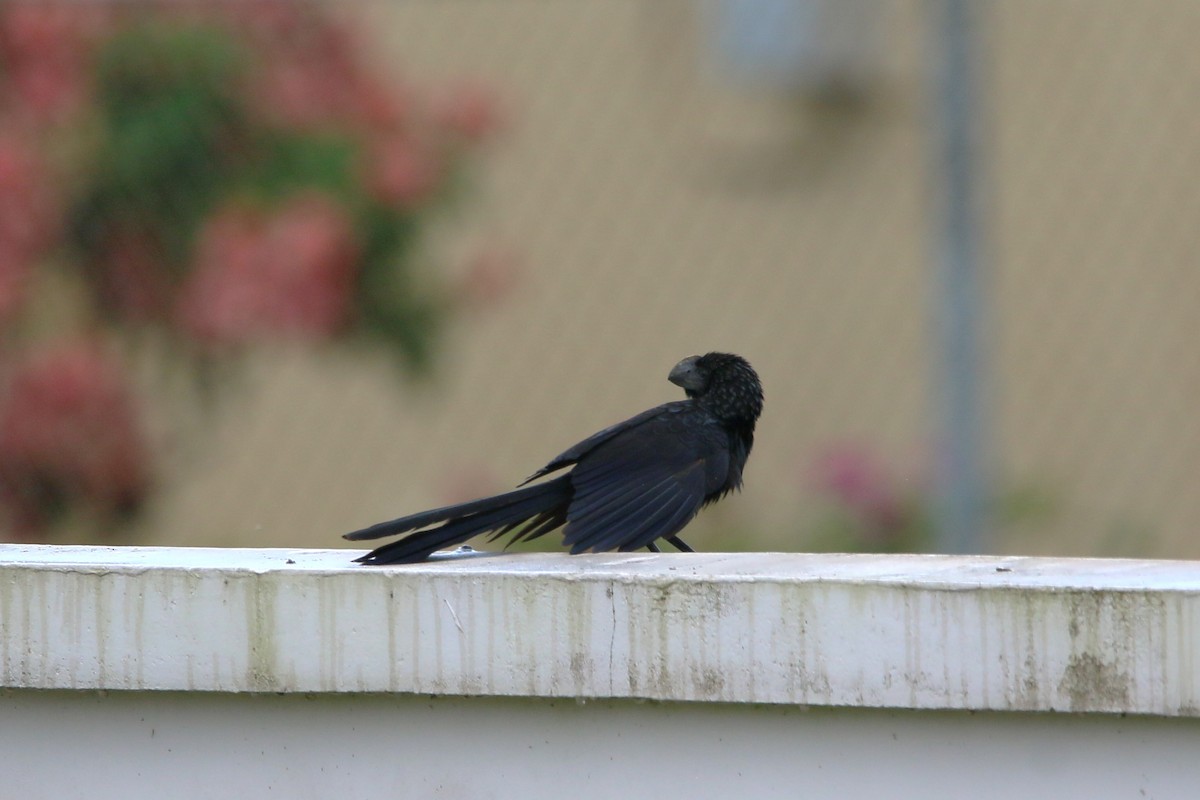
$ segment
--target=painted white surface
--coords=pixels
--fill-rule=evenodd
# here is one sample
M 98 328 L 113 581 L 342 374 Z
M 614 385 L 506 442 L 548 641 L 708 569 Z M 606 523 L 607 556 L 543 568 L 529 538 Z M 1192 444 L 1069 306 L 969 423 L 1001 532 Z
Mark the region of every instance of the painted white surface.
M 508 799 L 513 798 L 628 798 L 864 800 L 1008 800 L 1030 798 L 1098 800 L 1193 800 L 1200 782 L 1200 721 L 1106 715 L 883 711 L 718 704 L 429 697 L 406 695 L 283 695 L 17 691 L 0 695 L 0 750 L 5 756 L 0 796 L 15 799 L 239 798 L 329 799 L 412 798 Z
M 351 693 L 378 692 L 529 697 L 626 698 L 934 710 L 1091 711 L 1190 717 L 1200 715 L 1200 563 L 979 557 L 738 554 L 513 555 L 447 560 L 406 567 L 372 568 L 349 564 L 350 551 L 243 550 L 2 546 L 0 558 L 0 685 L 12 688 Z

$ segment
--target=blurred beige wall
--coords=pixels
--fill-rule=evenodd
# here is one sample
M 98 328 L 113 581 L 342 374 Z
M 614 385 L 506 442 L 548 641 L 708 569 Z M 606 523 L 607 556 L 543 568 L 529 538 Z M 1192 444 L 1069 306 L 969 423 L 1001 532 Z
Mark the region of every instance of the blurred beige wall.
M 268 353 L 251 365 L 242 387 L 212 421 L 211 438 L 189 452 L 145 529 L 168 543 L 330 546 L 341 531 L 469 494 L 510 486 L 570 444 L 604 425 L 678 395 L 664 377 L 677 358 L 714 348 L 746 355 L 762 374 L 768 400 L 744 493 L 704 513 L 687 538 L 699 547 L 800 549 L 818 511 L 805 467 L 819 449 L 838 439 L 868 442 L 918 482 L 925 473 L 933 434 L 931 286 L 926 51 L 933 44 L 922 2 L 883 2 L 873 79 L 857 102 L 809 103 L 724 82 L 706 54 L 704 10 L 684 0 L 571 3 L 550 0 L 421 1 L 356 6 L 379 40 L 380 57 L 417 83 L 478 75 L 502 89 L 510 126 L 487 160 L 479 195 L 446 232 L 443 252 L 453 254 L 493 240 L 511 244 L 524 264 L 516 293 L 452 327 L 435 381 L 406 386 L 382 354 Z M 995 549 L 1034 552 L 1199 556 L 1200 452 L 1197 290 L 1200 97 L 1200 4 L 1008 0 L 988 6 L 992 238 L 987 394 L 998 484 L 1035 486 L 1055 502 L 1054 516 L 1006 531 Z

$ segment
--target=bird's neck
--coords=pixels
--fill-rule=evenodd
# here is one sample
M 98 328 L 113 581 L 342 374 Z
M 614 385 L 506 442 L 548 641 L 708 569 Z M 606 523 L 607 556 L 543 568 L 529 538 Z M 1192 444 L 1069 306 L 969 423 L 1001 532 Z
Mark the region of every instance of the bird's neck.
M 741 441 L 744 446 L 746 455 L 748 455 L 753 445 L 755 428 L 755 421 L 751 421 L 730 426 L 731 434 Z

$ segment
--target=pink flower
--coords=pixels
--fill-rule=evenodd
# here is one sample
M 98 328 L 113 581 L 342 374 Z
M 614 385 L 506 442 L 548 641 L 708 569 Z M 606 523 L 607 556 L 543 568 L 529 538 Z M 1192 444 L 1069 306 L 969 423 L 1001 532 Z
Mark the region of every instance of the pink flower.
M 92 341 L 70 341 L 35 354 L 13 370 L 0 403 L 0 500 L 18 533 L 27 536 L 41 532 L 55 514 L 67 506 L 81 501 L 109 514 L 134 510 L 146 495 L 150 483 L 148 451 L 133 399 L 120 366 Z
M 310 60 L 302 54 L 280 54 L 268 60 L 255 75 L 256 83 L 252 91 L 255 102 L 274 122 L 288 126 L 309 127 L 324 125 L 338 121 L 346 106 L 346 77 L 325 68 L 319 60 Z
M 49 186 L 52 177 L 36 151 L 22 140 L 11 134 L 0 134 L 0 242 L 28 258 L 37 255 L 53 241 L 58 221 L 58 210 Z
M 479 143 L 493 137 L 502 126 L 502 120 L 497 105 L 494 92 L 481 84 L 472 82 L 462 82 L 445 90 L 432 101 L 431 113 L 435 122 L 442 130 L 472 143 Z
M 177 316 L 182 329 L 202 343 L 210 345 L 235 345 L 262 338 L 329 338 L 348 323 L 358 255 L 353 229 L 344 212 L 326 197 L 315 193 L 294 196 L 270 215 L 242 207 L 230 207 L 213 218 L 201 231 L 193 269 L 182 291 Z
M 201 11 L 221 15 L 236 29 L 245 31 L 261 45 L 271 42 L 284 42 L 295 41 L 304 34 L 307 25 L 312 24 L 312 7 L 298 0 L 256 0 L 249 2 L 242 0 L 221 0 L 217 2 L 210 0 L 198 0 L 197 5 Z
M 467 263 L 465 273 L 459 284 L 458 297 L 474 311 L 496 306 L 514 291 L 520 282 L 521 267 L 519 258 L 512 250 L 500 245 L 493 245 L 474 254 Z
M 27 288 L 32 272 L 31 263 L 7 243 L 0 240 L 0 330 L 9 319 L 15 316 L 23 305 L 27 292 Z
M 0 134 L 0 325 L 17 312 L 22 302 L 35 262 L 52 244 L 58 220 L 58 210 L 49 187 L 50 176 L 35 152 L 22 141 L 11 135 Z
M 109 235 L 105 247 L 96 264 L 98 287 L 101 301 L 112 311 L 124 318 L 140 322 L 160 320 L 168 316 L 172 289 L 161 249 L 147 234 L 132 230 L 116 230 Z
M 394 132 L 402 130 L 406 124 L 411 123 L 413 101 L 412 92 L 406 87 L 385 84 L 373 76 L 364 73 L 349 89 L 350 95 L 349 100 L 353 109 L 351 117 L 356 120 L 369 132 Z
M 814 474 L 816 486 L 865 522 L 877 533 L 884 533 L 901 525 L 904 520 L 904 504 L 893 478 L 884 465 L 866 448 L 852 444 L 840 444 L 828 449 L 816 459 Z
M 384 202 L 408 210 L 415 209 L 431 197 L 442 179 L 442 167 L 439 156 L 429 147 L 424 145 L 408 134 L 397 134 L 382 138 L 373 146 L 367 167 L 369 171 L 367 177 L 376 196 Z
M 259 67 L 252 73 L 250 90 L 255 104 L 268 118 L 279 124 L 305 128 L 353 125 L 360 111 L 360 97 L 370 79 L 359 55 L 360 50 L 350 28 L 328 15 L 319 15 L 311 9 L 289 2 L 290 9 L 242 2 L 234 4 L 233 8 L 244 8 L 240 15 L 248 25 L 243 31 L 248 34 L 260 56 Z M 243 21 L 235 17 L 234 24 Z
M 106 28 L 111 12 L 105 3 L 70 4 L 38 2 L 8 2 L 0 5 L 0 48 L 16 111 L 27 114 L 37 123 L 59 122 L 82 105 L 88 88 L 88 57 L 91 44 Z

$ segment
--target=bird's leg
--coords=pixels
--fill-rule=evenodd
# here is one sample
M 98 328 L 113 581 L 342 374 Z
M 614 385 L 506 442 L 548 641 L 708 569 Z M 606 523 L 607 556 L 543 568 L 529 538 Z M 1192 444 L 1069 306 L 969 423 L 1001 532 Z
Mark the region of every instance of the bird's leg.
M 652 542 L 646 545 L 646 549 L 653 553 L 659 553 L 661 552 L 658 546 Z
M 675 547 L 681 552 L 686 552 L 691 553 L 696 551 L 676 535 L 665 537 L 667 541 Z

